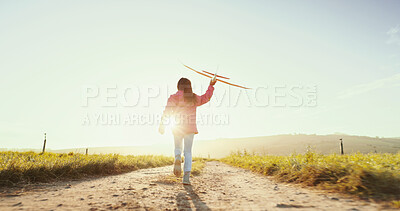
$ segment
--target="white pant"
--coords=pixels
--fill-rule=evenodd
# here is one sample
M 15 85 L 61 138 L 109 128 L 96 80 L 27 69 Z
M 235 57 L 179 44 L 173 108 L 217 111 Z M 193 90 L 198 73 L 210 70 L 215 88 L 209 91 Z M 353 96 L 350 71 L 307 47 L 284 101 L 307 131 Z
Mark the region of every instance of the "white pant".
M 182 143 L 184 139 L 184 172 L 189 172 L 191 171 L 192 163 L 192 147 L 193 143 L 194 133 L 190 133 L 192 134 L 188 134 L 182 135 L 174 134 L 175 150 L 175 158 L 181 159 L 182 149 Z

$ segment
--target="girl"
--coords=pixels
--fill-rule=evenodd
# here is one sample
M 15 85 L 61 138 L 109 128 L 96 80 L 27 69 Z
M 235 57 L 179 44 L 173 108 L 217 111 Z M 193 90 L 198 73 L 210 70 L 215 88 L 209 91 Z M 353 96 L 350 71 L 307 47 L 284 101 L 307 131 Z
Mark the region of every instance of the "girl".
M 181 163 L 182 143 L 184 139 L 184 168 L 183 185 L 190 185 L 190 181 L 189 181 L 192 163 L 192 147 L 194 135 L 198 133 L 196 123 L 196 107 L 209 102 L 213 94 L 214 86 L 216 82 L 215 78 L 210 81 L 210 84 L 205 94 L 201 96 L 199 96 L 193 93 L 190 80 L 186 78 L 181 78 L 178 82 L 177 86 L 178 90 L 177 92 L 169 97 L 167 104 L 162 116 L 159 128 L 159 132 L 163 135 L 165 130 L 164 121 L 165 117 L 173 117 L 168 120 L 172 122 L 174 117 L 175 121 L 175 124 L 172 130 L 174 136 L 175 148 L 175 152 L 174 173 L 178 178 L 181 174 Z

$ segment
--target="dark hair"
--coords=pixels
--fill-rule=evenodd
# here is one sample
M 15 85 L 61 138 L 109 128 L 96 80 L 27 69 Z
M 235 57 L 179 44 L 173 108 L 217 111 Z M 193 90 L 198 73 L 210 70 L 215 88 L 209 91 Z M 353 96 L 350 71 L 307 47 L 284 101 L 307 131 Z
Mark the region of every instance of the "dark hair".
M 183 91 L 184 101 L 190 105 L 194 105 L 196 102 L 196 94 L 193 93 L 190 80 L 186 78 L 181 78 L 178 82 L 177 86 L 178 90 L 179 90 Z

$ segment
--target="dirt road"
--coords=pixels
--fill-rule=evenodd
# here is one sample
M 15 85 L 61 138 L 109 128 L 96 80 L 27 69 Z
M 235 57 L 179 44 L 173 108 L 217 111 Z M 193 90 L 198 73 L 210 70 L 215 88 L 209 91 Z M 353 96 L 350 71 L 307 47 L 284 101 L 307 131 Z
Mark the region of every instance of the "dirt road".
M 202 175 L 192 178 L 192 186 L 183 186 L 171 176 L 172 166 L 141 170 L 120 175 L 82 181 L 62 182 L 51 184 L 38 185 L 22 192 L 17 191 L 4 191 L 0 197 L 0 210 L 107 210 L 111 209 L 166 210 L 286 210 L 290 209 L 303 210 L 375 210 L 380 209 L 380 205 L 361 201 L 342 196 L 315 190 L 301 188 L 294 185 L 276 183 L 264 176 L 217 162 L 209 162 L 204 170 Z

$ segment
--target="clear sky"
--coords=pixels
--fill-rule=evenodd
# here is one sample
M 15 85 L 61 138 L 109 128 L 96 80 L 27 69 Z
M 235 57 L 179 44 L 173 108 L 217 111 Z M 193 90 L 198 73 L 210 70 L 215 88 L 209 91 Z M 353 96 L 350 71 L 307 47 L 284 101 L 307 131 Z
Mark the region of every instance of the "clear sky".
M 173 141 L 170 133 L 163 136 L 157 133 L 157 124 L 149 122 L 128 124 L 120 123 L 128 116 L 149 117 L 161 114 L 169 94 L 174 93 L 179 77 L 187 77 L 192 81 L 196 94 L 202 94 L 209 80 L 184 68 L 180 62 L 200 70 L 214 71 L 218 68 L 218 73 L 231 77 L 232 82 L 254 88 L 247 92 L 218 82 L 211 104 L 198 108 L 198 115 L 229 119 L 221 124 L 200 124 L 198 128 L 200 132 L 194 139 L 203 140 L 224 137 L 244 137 L 292 133 L 327 134 L 338 132 L 357 135 L 392 137 L 400 137 L 400 0 L 368 1 L 198 1 L 164 1 L 0 1 L 0 148 L 41 148 L 44 131 L 48 133 L 48 147 L 53 149 L 79 147 L 145 145 Z M 120 97 L 122 92 L 132 103 L 140 93 L 138 105 L 128 107 Z M 96 115 L 101 115 L 105 123 L 95 124 Z M 117 115 L 122 118 L 118 124 L 110 124 Z M 290 90 L 295 90 L 297 98 L 292 97 Z M 311 98 L 317 97 L 308 104 L 311 86 Z M 96 96 L 88 99 L 85 107 L 85 96 Z M 83 124 L 89 118 L 90 124 Z

